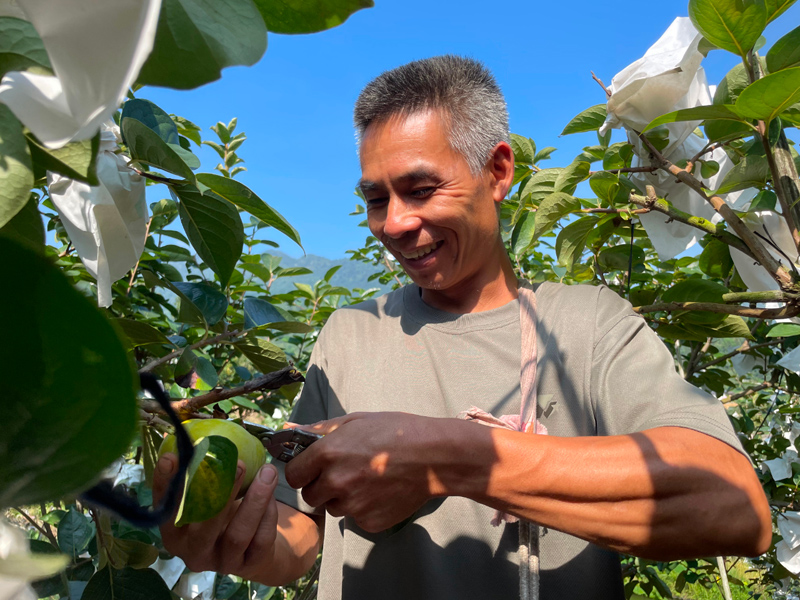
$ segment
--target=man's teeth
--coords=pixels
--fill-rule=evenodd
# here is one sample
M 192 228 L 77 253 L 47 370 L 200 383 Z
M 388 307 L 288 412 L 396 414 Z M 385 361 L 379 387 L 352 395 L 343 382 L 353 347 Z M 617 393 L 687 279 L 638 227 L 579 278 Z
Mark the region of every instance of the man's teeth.
M 407 259 L 415 259 L 419 258 L 428 254 L 437 248 L 438 244 L 436 242 L 417 249 L 411 252 L 407 253 L 401 252 L 402 256 Z

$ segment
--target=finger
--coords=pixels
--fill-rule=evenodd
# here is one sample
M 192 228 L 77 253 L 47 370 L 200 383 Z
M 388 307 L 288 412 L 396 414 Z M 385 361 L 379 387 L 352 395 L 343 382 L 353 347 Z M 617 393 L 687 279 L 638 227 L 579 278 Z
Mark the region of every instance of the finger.
M 226 528 L 225 533 L 220 542 L 220 553 L 223 558 L 222 564 L 224 572 L 232 572 L 234 566 L 241 563 L 241 559 L 251 542 L 264 515 L 277 483 L 277 471 L 273 465 L 264 465 L 254 479 Z
M 357 412 L 323 421 L 307 425 L 292 425 L 299 429 L 325 435 L 334 431 L 348 422 L 360 419 L 365 418 L 366 414 Z
M 340 499 L 332 499 L 332 500 L 325 502 L 325 509 L 331 516 L 336 517 L 342 517 L 348 514 L 344 506 L 344 502 Z
M 300 454 L 287 463 L 284 469 L 284 475 L 287 483 L 292 487 L 296 489 L 303 488 L 311 482 L 318 478 L 322 471 L 323 463 L 323 445 L 327 441 L 323 438 L 310 446 Z
M 172 453 L 165 453 L 158 461 L 156 469 L 154 470 L 152 491 L 153 493 L 153 505 L 157 506 L 160 502 L 168 487 L 172 477 L 177 470 L 178 460 L 177 456 Z
M 262 468 L 257 478 L 263 483 L 267 491 L 266 503 L 261 518 L 245 553 L 245 563 L 259 560 L 272 551 L 277 534 L 278 514 L 277 502 L 274 496 L 274 491 L 277 485 L 278 478 L 276 469 L 269 465 Z
M 302 488 L 302 496 L 305 502 L 311 506 L 316 507 L 322 506 L 337 498 L 331 489 L 331 488 L 319 479 L 317 479 Z

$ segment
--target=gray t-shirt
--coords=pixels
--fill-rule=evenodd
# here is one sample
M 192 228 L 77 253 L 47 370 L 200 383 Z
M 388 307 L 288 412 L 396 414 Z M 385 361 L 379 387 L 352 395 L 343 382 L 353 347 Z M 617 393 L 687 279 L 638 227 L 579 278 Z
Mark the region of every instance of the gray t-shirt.
M 474 405 L 494 414 L 519 414 L 521 337 L 518 300 L 486 312 L 458 315 L 435 309 L 422 302 L 418 286 L 410 285 L 377 299 L 336 311 L 321 332 L 311 358 L 306 384 L 292 416 L 294 423 L 310 423 L 358 411 L 402 411 L 433 417 L 452 417 Z M 661 426 L 682 426 L 711 435 L 743 451 L 720 402 L 686 382 L 675 372 L 672 356 L 661 341 L 627 303 L 606 287 L 544 283 L 537 287 L 538 397 L 540 419 L 550 435 L 570 437 L 625 434 Z M 326 517 L 319 599 L 445 600 L 518 598 L 517 525 L 490 525 L 494 510 L 462 497 L 449 497 L 428 502 L 403 528 L 373 535 L 362 530 L 349 518 Z M 623 599 L 622 581 L 618 555 L 559 531 L 545 530 L 541 539 L 542 599 Z M 275 496 L 281 501 L 306 512 L 316 512 L 282 478 Z

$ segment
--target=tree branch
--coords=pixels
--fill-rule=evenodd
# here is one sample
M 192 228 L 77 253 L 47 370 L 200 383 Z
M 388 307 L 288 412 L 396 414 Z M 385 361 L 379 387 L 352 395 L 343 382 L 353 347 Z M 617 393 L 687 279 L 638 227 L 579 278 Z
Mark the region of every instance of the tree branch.
M 800 222 L 800 188 L 800 181 L 795 164 L 792 158 L 786 137 L 782 129 L 773 152 L 769 139 L 767 124 L 763 121 L 759 120 L 757 124 L 758 135 L 762 143 L 773 179 L 773 187 L 781 207 L 781 212 L 786 221 L 793 238 L 796 247 L 800 253 L 800 234 L 797 227 Z M 751 84 L 763 76 L 760 61 L 756 52 L 751 50 L 748 56 L 748 74 Z
M 193 350 L 208 345 L 212 345 L 236 336 L 243 334 L 245 330 L 233 330 L 210 338 L 205 338 L 187 347 L 180 348 L 160 358 L 151 361 L 139 369 L 139 373 L 149 372 L 177 357 L 187 348 Z
M 144 178 L 160 183 L 171 184 L 182 184 L 187 182 L 181 179 L 174 179 L 162 176 L 157 175 L 132 166 L 131 166 L 129 162 L 128 166 L 136 173 Z
M 752 308 L 707 302 L 670 302 L 636 307 L 632 309 L 639 314 L 658 312 L 687 311 L 704 311 L 716 313 L 736 315 L 744 317 L 770 319 L 794 317 L 800 313 L 800 306 L 794 305 L 788 305 L 781 308 L 767 309 Z
M 676 166 L 659 152 L 646 136 L 640 133 L 639 137 L 649 149 L 653 159 L 657 162 L 660 167 L 675 176 L 678 180 L 687 185 L 707 201 L 725 220 L 751 251 L 752 255 L 769 273 L 782 289 L 792 289 L 794 282 L 792 276 L 768 251 L 757 237 L 749 229 L 720 196 L 706 194 L 701 182 L 685 170 Z
M 173 426 L 156 415 L 148 412 L 140 408 L 139 411 L 139 417 L 149 426 L 151 426 L 164 433 L 171 432 L 173 427 Z
M 647 197 L 631 193 L 629 200 L 632 204 L 648 208 L 653 211 L 659 212 L 667 216 L 672 220 L 681 222 L 706 232 L 727 244 L 741 251 L 755 260 L 754 255 L 742 240 L 720 226 L 714 224 L 708 220 L 682 211 L 674 207 L 666 200 L 658 198 L 654 201 Z
M 608 97 L 611 97 L 612 93 L 609 88 L 606 87 L 602 80 L 599 79 L 594 73 L 595 72 L 590 71 L 591 74 L 593 79 L 602 87 Z
M 735 356 L 741 354 L 754 350 L 758 348 L 771 346 L 779 344 L 782 340 L 778 339 L 777 339 L 757 344 L 751 346 L 747 340 L 737 349 L 708 362 L 700 365 L 694 371 L 698 372 L 722 363 Z
M 589 176 L 599 173 L 604 172 L 615 174 L 626 173 L 651 173 L 656 171 L 660 168 L 656 166 L 641 166 L 637 167 L 627 167 L 623 168 L 613 169 L 594 171 L 590 171 Z
M 723 396 L 719 398 L 719 401 L 723 403 L 729 403 L 756 392 L 766 389 L 775 387 L 775 384 L 770 382 L 766 382 L 748 388 L 741 392 L 728 396 Z
M 201 395 L 186 399 L 178 400 L 171 402 L 171 406 L 180 417 L 196 411 L 211 404 L 230 398 L 268 389 L 278 389 L 282 386 L 305 381 L 303 376 L 291 366 L 287 366 L 280 370 L 259 376 L 236 388 L 225 389 L 220 387 Z M 164 414 L 163 410 L 156 402 L 149 400 L 140 401 L 140 406 L 145 412 L 155 414 Z
M 51 530 L 49 531 L 39 524 L 29 515 L 22 509 L 18 507 L 13 507 L 16 512 L 17 512 L 27 521 L 43 535 L 49 540 L 51 544 L 58 548 L 59 546 L 57 541 Z

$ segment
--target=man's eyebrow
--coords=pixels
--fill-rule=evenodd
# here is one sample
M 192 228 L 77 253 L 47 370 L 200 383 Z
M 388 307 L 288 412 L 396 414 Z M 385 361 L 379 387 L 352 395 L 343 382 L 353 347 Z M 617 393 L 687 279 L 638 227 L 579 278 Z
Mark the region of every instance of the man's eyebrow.
M 393 182 L 407 185 L 423 181 L 438 181 L 439 178 L 434 171 L 426 168 L 420 168 L 400 175 Z M 363 193 L 383 189 L 382 185 L 374 181 L 365 179 L 361 179 L 358 183 L 358 186 Z

